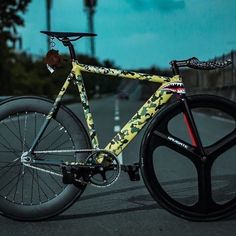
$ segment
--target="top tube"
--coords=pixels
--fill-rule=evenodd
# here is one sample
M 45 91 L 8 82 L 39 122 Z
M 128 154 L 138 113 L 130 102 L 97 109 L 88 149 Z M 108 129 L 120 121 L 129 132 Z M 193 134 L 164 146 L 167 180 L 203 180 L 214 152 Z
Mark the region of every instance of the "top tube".
M 173 77 L 167 77 L 142 73 L 128 71 L 102 67 L 80 64 L 77 60 L 73 60 L 72 62 L 72 66 L 73 66 L 72 70 L 76 76 L 76 77 L 80 75 L 81 74 L 80 72 L 82 71 L 90 73 L 94 73 L 104 75 L 110 75 L 110 76 L 126 78 L 131 79 L 143 80 L 151 82 L 160 83 L 176 82 L 180 82 L 180 77 L 181 76 L 177 75 Z

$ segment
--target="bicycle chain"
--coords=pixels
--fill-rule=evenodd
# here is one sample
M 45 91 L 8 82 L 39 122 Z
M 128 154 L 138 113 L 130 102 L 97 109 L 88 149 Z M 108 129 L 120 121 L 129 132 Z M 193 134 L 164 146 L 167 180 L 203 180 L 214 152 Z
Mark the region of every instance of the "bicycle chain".
M 34 151 L 33 154 L 37 154 L 54 153 L 58 153 L 63 152 L 67 153 L 72 152 L 81 152 L 79 153 L 88 152 L 99 152 L 103 151 L 108 152 L 107 150 L 103 149 L 77 149 L 75 150 L 63 150 L 39 151 Z M 46 173 L 61 177 L 63 177 L 63 175 L 49 170 L 44 169 L 39 167 L 33 166 L 31 164 L 23 163 L 23 165 L 28 167 L 29 168 L 35 169 Z M 115 182 L 116 182 L 120 175 L 120 171 L 119 171 L 117 176 L 116 177 L 113 181 L 113 182 L 108 184 L 104 186 L 102 186 L 91 183 L 90 184 L 96 187 L 98 187 L 102 188 L 107 187 L 111 185 Z M 76 180 L 75 181 L 80 182 L 82 181 L 78 179 L 74 179 Z M 89 158 L 91 157 L 89 156 L 86 161 L 86 163 Z
M 63 175 L 55 172 L 44 169 L 39 167 L 33 166 L 29 164 L 24 163 L 23 165 L 33 169 L 39 170 L 50 174 L 58 176 L 63 177 Z

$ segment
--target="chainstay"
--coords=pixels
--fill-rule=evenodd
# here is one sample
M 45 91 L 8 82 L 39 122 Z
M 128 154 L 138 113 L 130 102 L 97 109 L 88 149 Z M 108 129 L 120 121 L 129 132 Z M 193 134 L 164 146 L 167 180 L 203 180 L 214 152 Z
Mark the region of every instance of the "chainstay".
M 35 169 L 43 172 L 48 173 L 53 175 L 58 176 L 62 178 L 63 176 L 63 175 L 56 172 L 51 171 L 38 167 L 33 166 L 29 164 L 23 164 L 29 168 Z M 78 179 L 74 179 L 75 181 L 83 184 L 88 184 Z
M 89 156 L 94 154 L 92 153 L 97 153 L 102 152 L 111 153 L 109 154 L 116 156 L 113 153 L 105 149 L 66 149 L 62 150 L 45 150 L 33 151 L 32 154 L 44 154 L 61 153 L 89 153 L 91 152 L 92 154 L 89 155 L 84 163 L 78 162 L 73 162 L 70 163 L 68 162 L 63 163 L 67 165 L 69 164 L 73 164 L 74 165 L 79 164 L 83 164 L 87 162 L 87 160 L 91 157 Z M 37 159 L 38 158 L 34 159 L 37 160 Z
M 41 154 L 60 153 L 79 153 L 94 152 L 94 153 L 103 151 L 111 154 L 114 155 L 114 154 L 109 151 L 108 151 L 105 149 L 65 149 L 63 150 L 54 150 L 34 151 L 31 153 L 36 154 Z M 30 164 L 25 163 L 23 164 L 29 168 L 35 169 L 43 172 L 46 173 L 61 177 L 63 177 L 63 174 L 59 174 L 59 173 L 44 169 L 39 167 L 33 166 Z M 107 187 L 111 185 L 115 182 L 116 182 L 120 175 L 121 169 L 122 169 L 120 164 L 119 167 L 119 173 L 113 182 L 104 186 L 99 186 L 92 183 L 89 183 L 92 185 L 96 187 L 102 188 Z M 89 155 L 87 159 L 84 163 L 71 162 L 72 165 L 80 164 L 84 165 L 87 161 L 89 159 L 90 155 Z M 81 180 L 77 179 L 74 180 L 81 183 Z M 71 164 L 66 162 L 62 164 L 68 165 Z M 89 182 L 85 183 L 88 184 Z
M 72 149 L 66 149 L 64 150 L 51 150 L 37 151 L 33 151 L 33 154 L 40 154 L 61 153 L 65 152 L 63 153 L 75 152 L 79 153 L 94 152 L 99 152 L 101 151 L 110 152 L 105 149 Z M 24 163 L 24 165 L 30 168 L 42 171 L 46 173 L 47 173 L 58 176 L 63 177 L 63 175 L 56 172 L 51 171 L 38 167 L 30 165 L 31 164 Z M 66 162 L 63 164 L 67 165 L 70 164 Z M 78 163 L 75 162 L 72 162 L 74 165 Z M 77 164 L 81 164 L 83 163 L 79 163 Z M 86 163 L 87 159 L 85 162 Z
M 62 178 L 63 176 L 63 175 L 52 171 L 46 170 L 42 168 L 33 166 L 29 164 L 24 164 L 24 166 L 28 166 L 26 167 L 34 169 L 47 173 L 57 176 L 58 176 Z M 95 185 L 91 183 L 90 184 L 95 187 L 99 188 L 103 188 L 111 186 L 115 181 L 116 182 L 120 175 L 120 172 L 119 174 L 116 178 L 114 182 L 107 185 L 105 186 L 101 186 Z M 73 179 L 77 182 L 84 184 L 88 184 L 90 182 L 84 182 L 78 179 Z

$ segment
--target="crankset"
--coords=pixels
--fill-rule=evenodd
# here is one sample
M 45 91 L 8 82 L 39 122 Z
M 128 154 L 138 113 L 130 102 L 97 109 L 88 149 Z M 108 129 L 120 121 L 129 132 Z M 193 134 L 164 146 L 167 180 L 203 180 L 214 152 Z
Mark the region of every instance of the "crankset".
M 84 163 L 77 163 L 74 165 L 70 164 L 62 166 L 63 179 L 63 183 L 68 184 L 73 184 L 77 186 L 89 183 L 97 187 L 106 187 L 111 185 L 117 180 L 119 176 L 121 171 L 121 167 L 117 158 L 111 153 L 105 150 L 97 150 L 88 156 L 88 157 Z

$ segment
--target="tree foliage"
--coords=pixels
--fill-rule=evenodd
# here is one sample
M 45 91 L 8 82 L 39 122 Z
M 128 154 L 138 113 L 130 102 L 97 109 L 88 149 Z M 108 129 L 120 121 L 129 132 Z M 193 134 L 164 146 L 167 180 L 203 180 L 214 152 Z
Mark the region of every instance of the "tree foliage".
M 26 11 L 27 7 L 31 0 L 0 0 L 0 96 L 7 95 L 25 95 L 30 94 L 47 96 L 48 97 L 52 97 L 56 96 L 71 68 L 71 63 L 68 62 L 65 67 L 58 69 L 52 76 L 47 70 L 43 58 L 34 59 L 29 55 L 25 53 L 17 53 L 8 48 L 8 44 L 7 41 L 14 40 L 17 33 L 17 27 L 24 25 L 22 14 Z M 85 80 L 86 88 L 89 96 L 92 96 L 96 92 L 96 86 L 99 85 L 101 94 L 110 91 L 115 90 L 119 81 L 107 80 L 102 81 L 101 76 L 93 75 L 86 73 L 83 74 Z M 100 66 L 108 66 L 113 64 L 107 60 L 103 64 L 96 59 L 84 55 L 80 55 L 80 62 Z M 75 94 L 77 91 L 75 86 L 71 86 L 70 92 Z
M 6 34 L 7 32 L 7 37 L 10 38 L 17 32 L 16 27 L 19 26 L 23 26 L 24 22 L 21 14 L 25 12 L 26 10 L 27 5 L 32 1 L 30 0 L 1 0 L 0 3 L 0 34 L 4 33 Z
M 47 70 L 43 57 L 35 59 L 33 59 L 31 55 L 24 53 L 19 53 L 7 58 L 11 58 L 6 64 L 6 61 L 0 60 L 0 96 L 7 95 L 13 95 L 17 96 L 24 95 L 36 95 L 48 97 L 52 98 L 57 95 L 71 69 L 71 63 L 70 59 L 68 55 L 63 55 L 67 60 L 63 67 L 59 68 L 52 74 Z M 95 74 L 87 73 L 83 73 L 83 77 L 85 81 L 86 89 L 89 97 L 91 97 L 97 92 L 95 88 L 99 85 L 100 88 L 99 93 L 110 93 L 116 91 L 120 81 L 119 79 L 107 79 L 106 76 L 100 76 Z M 108 61 L 103 63 L 99 62 L 96 58 L 92 58 L 88 56 L 84 55 L 79 55 L 79 61 L 84 64 L 87 64 L 99 66 L 105 66 L 112 63 Z M 79 98 L 78 94 L 77 87 L 72 85 L 68 92 L 73 95 L 75 95 Z M 4 73 L 1 73 L 1 67 L 5 66 Z
M 15 37 L 17 33 L 16 26 L 23 26 L 24 22 L 22 17 L 22 13 L 24 13 L 28 4 L 29 4 L 31 0 L 0 0 L 0 85 L 1 83 L 0 90 L 0 95 L 6 94 L 12 94 L 14 89 L 13 84 L 14 86 L 14 65 L 16 60 L 16 56 L 14 52 L 8 47 L 8 41 L 10 40 L 14 41 Z

